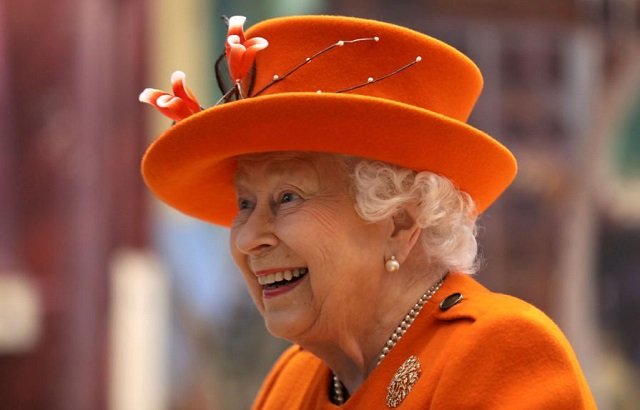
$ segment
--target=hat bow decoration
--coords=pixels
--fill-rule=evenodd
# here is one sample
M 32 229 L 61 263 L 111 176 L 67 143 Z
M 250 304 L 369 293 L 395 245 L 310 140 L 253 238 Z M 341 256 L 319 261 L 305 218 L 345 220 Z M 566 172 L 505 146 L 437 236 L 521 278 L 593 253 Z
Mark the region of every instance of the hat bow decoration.
M 186 85 L 186 75 L 181 71 L 175 71 L 171 77 L 171 82 L 173 91 L 173 95 L 163 91 L 151 88 L 147 88 L 139 95 L 139 101 L 152 105 L 162 114 L 177 122 L 189 116 L 202 110 L 202 108 L 191 90 Z
M 223 95 L 214 105 L 248 97 L 258 96 L 275 84 L 282 81 L 315 59 L 335 48 L 360 42 L 367 41 L 377 42 L 381 39 L 377 36 L 347 40 L 339 40 L 308 57 L 282 75 L 274 74 L 272 80 L 254 94 L 252 94 L 255 72 L 252 73 L 247 93 L 243 93 L 242 85 L 245 78 L 255 66 L 256 53 L 266 48 L 269 44 L 267 40 L 261 37 L 245 38 L 244 30 L 245 16 L 233 16 L 229 18 L 224 17 L 228 27 L 224 53 L 219 57 L 216 63 L 216 78 Z M 179 70 L 172 74 L 171 79 L 174 95 L 155 89 L 147 88 L 140 95 L 139 100 L 155 107 L 161 113 L 177 122 L 202 110 L 191 90 L 185 86 L 185 74 Z M 363 82 L 329 92 L 344 93 L 358 89 L 386 79 L 422 61 L 422 56 L 417 56 L 414 60 L 388 73 L 375 77 L 368 77 Z M 226 62 L 227 71 L 232 83 L 231 87 L 225 87 L 220 65 L 222 61 Z M 317 94 L 327 90 L 317 89 Z
M 234 16 L 227 19 L 228 29 L 224 57 L 226 57 L 227 67 L 234 84 L 229 94 L 236 93 L 242 99 L 241 81 L 248 73 L 254 62 L 256 53 L 268 46 L 268 41 L 261 37 L 245 38 L 243 26 L 247 18 L 243 16 Z M 170 76 L 174 95 L 156 89 L 148 88 L 139 95 L 139 101 L 149 104 L 155 107 L 159 112 L 177 122 L 203 110 L 193 93 L 185 84 L 185 74 L 181 71 L 176 71 Z

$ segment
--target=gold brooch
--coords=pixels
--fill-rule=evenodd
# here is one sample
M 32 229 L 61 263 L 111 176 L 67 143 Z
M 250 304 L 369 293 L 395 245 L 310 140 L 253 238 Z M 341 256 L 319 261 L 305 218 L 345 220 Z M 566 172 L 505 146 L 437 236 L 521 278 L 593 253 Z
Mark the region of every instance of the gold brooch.
M 406 397 L 413 387 L 421 375 L 421 364 L 417 357 L 412 355 L 399 368 L 394 375 L 387 389 L 387 395 L 386 399 L 388 407 L 393 408 L 397 407 Z

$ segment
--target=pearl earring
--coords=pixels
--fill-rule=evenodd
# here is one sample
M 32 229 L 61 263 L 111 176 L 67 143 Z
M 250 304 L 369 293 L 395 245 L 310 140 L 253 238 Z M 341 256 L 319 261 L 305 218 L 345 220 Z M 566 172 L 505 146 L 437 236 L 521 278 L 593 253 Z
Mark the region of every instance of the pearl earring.
M 395 256 L 391 256 L 385 263 L 385 268 L 387 272 L 395 272 L 399 270 L 400 266 L 400 264 L 397 260 Z

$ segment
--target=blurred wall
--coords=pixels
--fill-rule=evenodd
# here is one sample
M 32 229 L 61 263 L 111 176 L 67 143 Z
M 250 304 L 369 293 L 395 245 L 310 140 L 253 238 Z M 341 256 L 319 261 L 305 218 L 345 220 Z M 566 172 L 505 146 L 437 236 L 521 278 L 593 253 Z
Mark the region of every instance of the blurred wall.
M 0 275 L 17 275 L 35 288 L 41 307 L 39 338 L 35 345 L 24 351 L 11 350 L 0 353 L 0 408 L 15 409 L 99 409 L 105 407 L 107 346 L 108 270 L 110 255 L 120 247 L 143 247 L 146 243 L 145 203 L 138 175 L 138 162 L 144 146 L 142 110 L 135 98 L 142 87 L 145 39 L 143 31 L 144 1 L 63 0 L 47 5 L 35 0 L 8 0 L 0 3 L 0 86 L 3 90 L 0 162 L 1 233 Z

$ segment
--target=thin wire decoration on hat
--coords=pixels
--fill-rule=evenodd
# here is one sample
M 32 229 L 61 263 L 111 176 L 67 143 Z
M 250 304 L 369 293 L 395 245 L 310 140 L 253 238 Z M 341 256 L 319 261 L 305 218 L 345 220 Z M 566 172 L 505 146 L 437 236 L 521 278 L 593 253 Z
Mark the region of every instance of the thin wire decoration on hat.
M 215 62 L 215 76 L 222 96 L 213 106 L 245 98 L 258 96 L 275 84 L 282 81 L 314 60 L 336 48 L 361 42 L 380 42 L 379 36 L 359 38 L 348 40 L 339 40 L 308 57 L 281 75 L 274 73 L 271 81 L 254 93 L 255 77 L 256 72 L 255 59 L 256 53 L 268 47 L 269 43 L 265 38 L 260 37 L 246 38 L 243 27 L 246 20 L 245 16 L 233 16 L 229 18 L 223 17 L 228 26 L 228 30 L 225 46 L 225 51 Z M 174 95 L 155 89 L 147 88 L 140 95 L 139 100 L 153 106 L 166 116 L 177 122 L 193 114 L 203 110 L 193 93 L 186 85 L 185 74 L 180 71 L 176 71 L 170 76 Z M 415 59 L 393 71 L 376 77 L 369 77 L 361 83 L 333 91 L 317 90 L 317 93 L 327 92 L 338 93 L 344 93 L 364 87 L 386 79 L 401 72 L 422 61 L 422 57 L 418 55 Z M 248 81 L 247 91 L 243 94 L 242 81 Z

